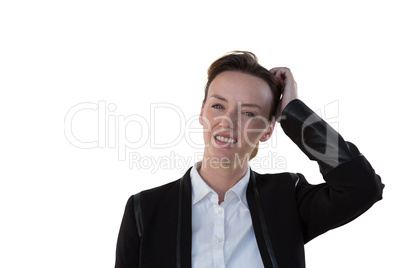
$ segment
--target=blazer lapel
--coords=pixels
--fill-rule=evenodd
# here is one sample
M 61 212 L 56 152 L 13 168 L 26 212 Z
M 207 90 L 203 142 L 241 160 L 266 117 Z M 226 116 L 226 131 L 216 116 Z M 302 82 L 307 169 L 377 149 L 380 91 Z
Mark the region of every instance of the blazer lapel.
M 255 172 L 251 170 L 250 175 L 250 179 L 246 194 L 251 216 L 254 231 L 261 257 L 265 267 L 270 268 L 274 268 L 278 267 L 278 266 L 272 246 L 265 219 L 259 198 L 259 194 L 257 184 L 257 180 Z
M 181 179 L 180 183 L 179 198 L 179 211 L 178 226 L 177 261 L 177 268 L 184 267 L 191 267 L 192 241 L 192 193 L 190 173 L 191 167 L 185 174 Z

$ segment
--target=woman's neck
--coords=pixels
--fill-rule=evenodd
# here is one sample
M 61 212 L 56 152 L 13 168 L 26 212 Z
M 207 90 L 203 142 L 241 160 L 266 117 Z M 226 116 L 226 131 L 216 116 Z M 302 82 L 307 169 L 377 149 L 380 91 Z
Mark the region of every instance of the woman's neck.
M 225 193 L 237 183 L 241 180 L 246 173 L 248 168 L 248 162 L 244 162 L 243 166 L 242 164 L 233 165 L 226 163 L 214 161 L 209 161 L 204 158 L 198 171 L 202 179 L 218 194 L 219 200 L 219 204 L 223 202 L 224 200 Z

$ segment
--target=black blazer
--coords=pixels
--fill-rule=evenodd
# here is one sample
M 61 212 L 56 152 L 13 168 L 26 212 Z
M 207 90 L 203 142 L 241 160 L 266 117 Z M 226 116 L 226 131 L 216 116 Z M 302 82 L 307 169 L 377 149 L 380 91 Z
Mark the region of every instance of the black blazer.
M 304 244 L 323 233 L 351 221 L 363 213 L 382 197 L 383 184 L 369 163 L 353 144 L 344 141 L 338 133 L 322 128 L 327 124 L 320 119 L 303 130 L 303 121 L 316 115 L 299 100 L 293 100 L 282 113 L 288 116 L 285 124 L 282 119 L 281 125 L 286 133 L 306 154 L 309 158 L 318 162 L 325 183 L 314 185 L 309 184 L 302 174 L 298 173 L 261 174 L 251 171 L 249 184 L 247 190 L 247 199 L 258 246 L 265 267 L 305 267 L 304 252 Z M 142 267 L 191 267 L 191 257 L 192 219 L 190 167 L 181 179 L 156 188 L 140 192 L 139 205 L 142 221 L 137 225 L 134 207 L 134 196 L 130 197 L 126 206 L 118 237 L 115 268 Z M 306 145 L 321 151 L 323 146 L 328 148 L 328 141 L 331 135 L 338 137 L 336 156 L 332 156 L 333 163 L 324 157 L 320 160 L 315 153 L 307 150 Z M 301 143 L 300 136 L 307 137 Z M 305 135 L 301 135 L 302 130 Z

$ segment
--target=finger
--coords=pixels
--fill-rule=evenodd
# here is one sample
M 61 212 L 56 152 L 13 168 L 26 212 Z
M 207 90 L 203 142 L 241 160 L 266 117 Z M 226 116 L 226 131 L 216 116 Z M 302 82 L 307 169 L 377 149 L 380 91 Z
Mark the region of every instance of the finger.
M 275 67 L 269 70 L 269 71 L 274 74 L 276 74 L 280 72 L 282 67 Z
M 275 69 L 271 72 L 277 79 L 284 80 L 286 78 L 285 71 L 282 67 L 278 67 L 276 68 L 272 68 Z
M 272 72 L 270 71 L 279 71 L 277 70 L 284 71 L 289 70 L 289 68 L 285 67 L 273 67 L 275 68 L 272 68 L 268 71 Z
M 269 71 L 272 75 L 276 76 L 277 71 L 274 67 L 273 69 L 270 69 Z
M 269 71 L 276 77 L 280 76 L 281 71 L 280 70 L 279 68 L 274 68 Z
M 276 70 L 274 76 L 277 78 L 281 79 L 282 77 L 282 71 L 280 70 Z
M 276 76 L 278 74 L 284 75 L 283 74 L 287 75 L 291 75 L 291 72 L 289 68 L 285 67 L 275 67 L 269 70 L 269 71 L 274 74 L 275 72 Z

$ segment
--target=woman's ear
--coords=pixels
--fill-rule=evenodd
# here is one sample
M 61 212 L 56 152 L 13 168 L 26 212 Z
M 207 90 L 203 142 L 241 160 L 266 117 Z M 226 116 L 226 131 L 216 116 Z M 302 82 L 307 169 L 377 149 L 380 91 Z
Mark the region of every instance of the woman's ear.
M 273 120 L 269 122 L 267 129 L 263 135 L 260 139 L 261 142 L 265 142 L 266 141 L 272 136 L 274 129 L 276 121 L 274 120 Z

